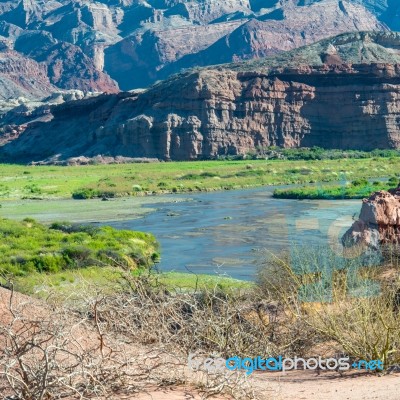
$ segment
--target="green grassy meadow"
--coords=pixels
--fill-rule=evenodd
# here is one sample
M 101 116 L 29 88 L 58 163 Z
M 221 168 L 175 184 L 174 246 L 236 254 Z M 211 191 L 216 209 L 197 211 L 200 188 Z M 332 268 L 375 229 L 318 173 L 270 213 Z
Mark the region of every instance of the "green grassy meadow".
M 124 275 L 128 272 L 118 268 L 109 266 L 105 267 L 96 267 L 92 266 L 78 269 L 69 269 L 54 273 L 44 273 L 34 272 L 29 275 L 14 277 L 13 284 L 16 290 L 25 294 L 44 299 L 51 295 L 52 296 L 63 302 L 74 301 L 83 295 L 88 296 L 95 296 L 100 290 L 104 294 L 110 294 L 124 290 Z M 210 290 L 217 289 L 227 293 L 230 291 L 245 290 L 251 289 L 254 285 L 253 283 L 222 276 L 173 272 L 158 273 L 148 270 L 143 269 L 130 271 L 133 276 L 150 273 L 154 279 L 167 288 L 176 291 L 191 292 L 197 290 Z
M 386 191 L 398 187 L 399 183 L 399 177 L 392 177 L 387 181 L 378 181 L 370 182 L 365 179 L 357 179 L 352 182 L 347 182 L 341 185 L 323 185 L 305 186 L 293 188 L 277 189 L 274 190 L 273 197 L 277 198 L 294 199 L 325 199 L 329 200 L 342 199 L 360 199 L 368 197 L 373 193 L 377 191 L 385 190 Z
M 375 157 L 373 158 L 333 160 L 254 160 L 182 162 L 168 162 L 144 164 L 97 165 L 77 166 L 40 166 L 0 165 L 0 200 L 35 199 L 53 199 L 72 198 L 83 199 L 101 197 L 141 196 L 154 194 L 183 193 L 201 191 L 228 190 L 268 185 L 303 184 L 320 182 L 351 181 L 361 178 L 372 178 L 389 177 L 400 169 L 400 157 L 383 158 Z

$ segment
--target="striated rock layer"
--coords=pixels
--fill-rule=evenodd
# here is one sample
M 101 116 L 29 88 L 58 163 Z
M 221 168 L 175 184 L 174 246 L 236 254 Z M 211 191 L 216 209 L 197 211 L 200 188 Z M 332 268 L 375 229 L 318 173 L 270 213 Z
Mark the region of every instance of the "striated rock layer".
M 179 160 L 211 158 L 221 155 L 244 154 L 258 146 L 308 147 L 313 146 L 348 149 L 400 148 L 400 64 L 355 64 L 325 65 L 315 67 L 273 68 L 267 73 L 253 71 L 203 70 L 174 77 L 145 91 L 110 94 L 41 109 L 33 114 L 6 114 L 2 120 L 0 156 L 3 161 L 22 162 L 40 161 L 48 159 L 57 160 L 80 156 L 92 157 L 97 155 L 139 157 Z M 17 133 L 10 136 L 9 129 Z M 18 130 L 14 125 L 18 120 Z

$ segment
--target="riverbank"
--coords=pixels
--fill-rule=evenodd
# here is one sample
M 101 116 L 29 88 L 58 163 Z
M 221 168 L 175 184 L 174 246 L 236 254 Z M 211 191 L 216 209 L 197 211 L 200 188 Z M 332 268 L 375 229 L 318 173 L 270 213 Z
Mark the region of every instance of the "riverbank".
M 158 268 L 162 271 L 173 271 L 185 273 L 191 271 L 197 274 L 224 275 L 238 279 L 250 281 L 254 280 L 256 272 L 265 257 L 265 249 L 278 253 L 287 249 L 294 243 L 307 244 L 325 244 L 334 232 L 338 239 L 352 224 L 352 216 L 359 212 L 361 204 L 358 200 L 313 200 L 297 201 L 272 198 L 274 187 L 161 196 L 117 198 L 106 202 L 98 199 L 76 201 L 71 199 L 59 200 L 22 200 L 1 202 L 0 217 L 20 220 L 31 217 L 47 225 L 59 220 L 81 223 L 94 223 L 98 225 L 109 225 L 119 229 L 153 233 L 161 245 L 161 261 Z
M 325 200 L 354 199 L 362 199 L 368 197 L 373 193 L 379 191 L 392 189 L 398 187 L 399 183 L 399 178 L 392 178 L 388 181 L 379 181 L 369 182 L 364 179 L 359 179 L 352 182 L 345 182 L 341 185 L 321 185 L 294 187 L 274 190 L 273 197 L 281 199 L 312 200 Z

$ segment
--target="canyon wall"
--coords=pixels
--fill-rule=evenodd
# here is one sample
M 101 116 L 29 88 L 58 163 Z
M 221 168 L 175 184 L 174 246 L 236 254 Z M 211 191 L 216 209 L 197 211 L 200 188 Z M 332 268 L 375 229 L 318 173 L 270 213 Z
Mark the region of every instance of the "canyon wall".
M 29 115 L 11 113 L 3 116 L 0 155 L 2 161 L 23 162 L 47 160 L 56 161 L 78 156 L 92 157 L 99 154 L 114 156 L 145 157 L 178 160 L 213 158 L 218 156 L 244 154 L 259 146 L 314 147 L 371 150 L 377 148 L 400 148 L 400 64 L 354 64 L 324 65 L 315 67 L 273 68 L 268 73 L 257 71 L 234 71 L 222 68 L 188 73 L 170 78 L 146 91 L 105 95 L 41 109 L 42 117 L 36 113 L 33 122 Z M 9 129 L 18 132 L 10 138 Z M 18 121 L 18 129 L 12 124 Z

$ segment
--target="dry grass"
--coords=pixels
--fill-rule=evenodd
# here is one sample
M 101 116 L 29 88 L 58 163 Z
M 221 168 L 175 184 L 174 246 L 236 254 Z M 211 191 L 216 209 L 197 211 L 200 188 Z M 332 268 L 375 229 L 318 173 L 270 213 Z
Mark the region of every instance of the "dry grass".
M 294 321 L 299 321 L 313 332 L 314 347 L 323 343 L 330 343 L 331 347 L 357 360 L 381 360 L 387 370 L 400 364 L 400 272 L 398 259 L 393 252 L 385 249 L 385 261 L 380 265 L 365 267 L 356 266 L 358 261 L 352 260 L 347 261 L 347 269 L 333 271 L 329 276 L 331 282 L 327 287 L 325 279 L 326 270 L 322 269 L 318 271 L 311 266 L 312 262 L 305 257 L 304 261 L 308 264 L 303 268 L 305 272 L 313 270 L 313 273 L 299 274 L 299 265 L 296 266 L 296 274 L 290 263 L 290 257 L 274 257 L 260 274 L 260 286 L 265 295 L 274 297 Z M 314 300 L 309 302 L 304 301 L 304 293 Z

